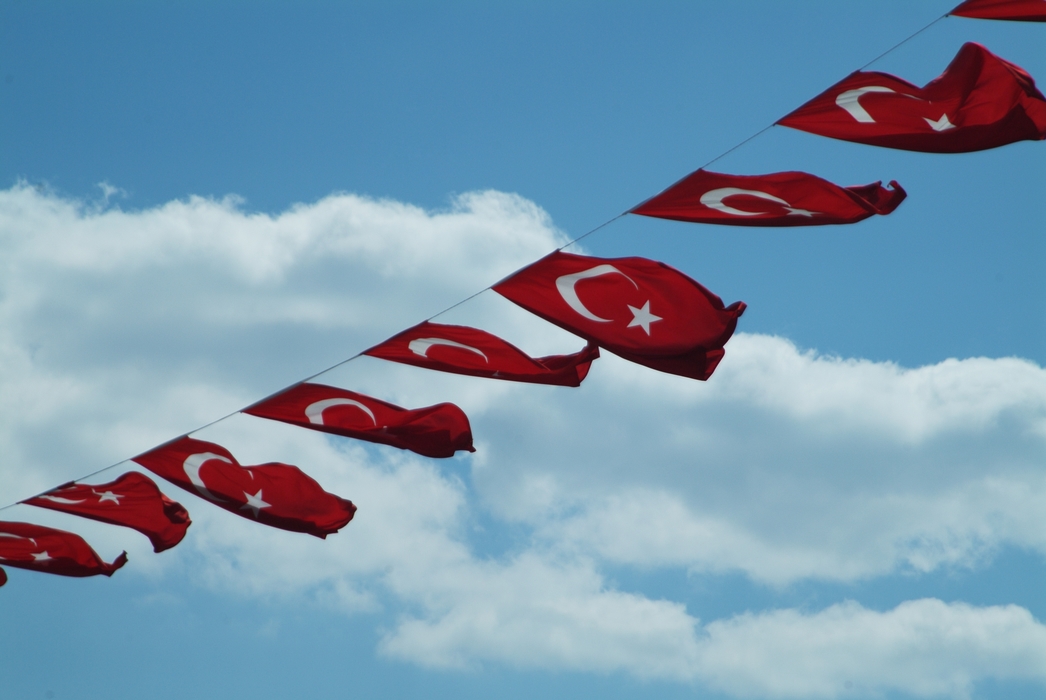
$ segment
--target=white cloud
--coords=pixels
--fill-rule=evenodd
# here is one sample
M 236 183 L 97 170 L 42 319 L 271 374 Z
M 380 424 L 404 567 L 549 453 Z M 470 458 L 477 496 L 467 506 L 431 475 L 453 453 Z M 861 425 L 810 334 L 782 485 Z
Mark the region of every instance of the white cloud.
M 961 694 L 982 677 L 1041 679 L 1043 627 L 1023 609 L 915 601 L 882 613 L 847 604 L 812 613 L 784 609 L 701 624 L 681 603 L 612 587 L 601 572 L 605 566 L 739 573 L 772 586 L 813 579 L 850 581 L 950 566 L 984 566 L 998 547 L 1015 546 L 1046 555 L 1046 370 L 1020 358 L 950 360 L 919 368 L 817 355 L 781 338 L 740 333 L 728 344 L 726 360 L 707 384 L 663 375 L 605 354 L 580 390 L 533 386 L 438 374 L 364 357 L 321 379 L 413 407 L 451 399 L 470 414 L 479 452 L 439 463 L 240 415 L 199 435 L 225 445 L 246 464 L 277 460 L 295 463 L 361 508 L 348 528 L 325 541 L 260 527 L 179 492 L 195 519 L 187 544 L 154 558 L 140 537 L 92 523 L 76 526 L 108 557 L 128 547 L 133 561 L 120 575 L 161 576 L 187 570 L 202 585 L 251 596 L 304 596 L 348 612 L 384 610 L 398 620 L 381 639 L 383 653 L 427 666 L 457 668 L 483 663 L 607 672 L 708 684 L 732 694 L 774 697 L 844 697 L 862 693 Z M 273 216 L 245 213 L 234 200 L 190 199 L 139 212 L 101 209 L 18 186 L 0 195 L 0 453 L 0 477 L 10 498 L 23 497 L 127 457 L 218 417 L 354 353 L 469 295 L 564 242 L 541 209 L 519 197 L 493 192 L 466 194 L 442 212 L 341 194 Z M 439 320 L 485 327 L 536 354 L 576 351 L 582 343 L 488 292 Z M 18 517 L 72 528 L 68 517 L 17 508 Z M 508 543 L 489 554 L 478 554 L 481 524 Z
M 885 613 L 869 610 L 849 601 L 811 615 L 794 610 L 780 610 L 762 614 L 747 614 L 706 625 L 698 673 L 711 686 L 740 697 L 793 698 L 880 697 L 882 693 L 896 691 L 920 697 L 968 697 L 974 683 L 985 678 L 1046 680 L 1046 626 L 1033 619 L 1027 610 L 1014 606 L 974 607 L 960 603 L 948 604 L 936 599 L 911 600 Z

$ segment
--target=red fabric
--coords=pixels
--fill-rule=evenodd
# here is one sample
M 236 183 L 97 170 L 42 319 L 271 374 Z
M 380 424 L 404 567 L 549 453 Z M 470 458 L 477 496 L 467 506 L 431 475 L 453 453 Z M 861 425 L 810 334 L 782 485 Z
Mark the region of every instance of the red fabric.
M 21 502 L 27 504 L 68 513 L 110 524 L 132 528 L 147 536 L 157 552 L 171 548 L 183 539 L 191 522 L 188 512 L 182 505 L 166 497 L 151 479 L 137 472 L 129 472 L 110 483 L 98 485 L 70 484 Z
M 495 291 L 531 312 L 624 358 L 658 370 L 702 380 L 711 375 L 723 354 L 722 347 L 730 337 L 745 306 L 742 301 L 725 308 L 720 298 L 689 277 L 665 264 L 637 257 L 605 259 L 555 252 L 494 286 Z
M 592 361 L 599 356 L 598 348 L 590 344 L 578 353 L 537 358 L 532 358 L 500 338 L 484 331 L 469 327 L 431 323 L 426 321 L 399 334 L 363 353 L 371 356 L 426 368 L 474 376 L 522 382 L 578 387 L 587 375 Z
M 464 412 L 454 404 L 444 403 L 424 408 L 409 410 L 354 392 L 324 385 L 303 383 L 243 410 L 248 414 L 338 435 L 384 444 L 436 458 L 452 457 L 457 450 L 474 451 L 470 424 Z
M 6 572 L 0 567 L 0 587 L 6 584 L 8 579 Z
M 983 150 L 1022 140 L 1043 140 L 1046 136 L 1046 100 L 1031 78 L 1023 69 L 996 56 L 979 44 L 966 43 L 943 74 L 921 89 L 899 78 L 880 72 L 855 72 L 779 121 L 782 125 L 829 137 L 873 145 L 916 151 L 950 153 Z
M 633 209 L 630 213 L 689 222 L 749 226 L 800 226 L 855 223 L 875 214 L 885 215 L 891 213 L 906 197 L 905 191 L 895 182 L 890 182 L 892 189 L 883 188 L 880 182 L 869 185 L 843 188 L 810 174 L 799 172 L 788 172 L 751 176 L 728 175 L 698 170 L 661 193 Z
M 1046 0 L 966 0 L 948 14 L 972 18 L 1046 22 Z
M 80 537 L 73 533 L 28 523 L 14 522 L 0 522 L 0 563 L 14 567 L 73 577 L 84 577 L 98 575 L 110 576 L 127 562 L 126 553 L 122 553 L 111 564 L 106 562 Z
M 183 437 L 134 458 L 135 462 L 173 483 L 235 514 L 281 529 L 306 533 L 322 538 L 336 532 L 351 520 L 356 509 L 351 502 L 324 491 L 318 483 L 295 466 L 279 463 L 242 467 L 226 449 L 213 443 Z

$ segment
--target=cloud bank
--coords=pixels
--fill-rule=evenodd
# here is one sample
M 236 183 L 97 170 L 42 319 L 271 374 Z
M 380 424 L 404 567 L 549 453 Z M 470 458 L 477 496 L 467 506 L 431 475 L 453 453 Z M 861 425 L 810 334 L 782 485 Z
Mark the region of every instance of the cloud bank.
M 739 332 L 713 380 L 703 384 L 653 372 L 604 353 L 580 390 L 531 386 L 438 374 L 363 357 L 320 379 L 410 407 L 452 400 L 470 415 L 479 452 L 439 462 L 238 415 L 198 435 L 229 447 L 244 464 L 276 460 L 299 464 L 326 487 L 358 503 L 357 518 L 328 542 L 263 528 L 166 487 L 191 510 L 195 523 L 185 544 L 158 558 L 135 535 L 20 506 L 3 514 L 83 532 L 105 555 L 128 547 L 133 563 L 119 574 L 162 578 L 191 562 L 197 584 L 235 594 L 309 600 L 350 613 L 379 612 L 391 616 L 378 652 L 427 667 L 458 669 L 493 663 L 525 668 L 569 669 L 697 684 L 739 697 L 855 697 L 897 692 L 917 697 L 963 696 L 984 678 L 1046 681 L 1046 628 L 1024 608 L 918 599 L 882 611 L 847 601 L 818 610 L 780 609 L 699 621 L 683 603 L 613 585 L 609 568 L 739 575 L 771 588 L 807 581 L 851 582 L 952 567 L 989 566 L 994 551 L 1009 546 L 1046 556 L 1046 370 L 1020 358 L 949 359 L 918 368 L 817 354 L 780 337 Z M 137 212 L 84 203 L 18 184 L 0 194 L 0 446 L 5 502 L 11 502 L 146 450 L 352 355 L 472 294 L 566 241 L 539 207 L 517 196 L 495 192 L 466 193 L 438 212 L 344 193 L 274 215 L 249 213 L 237 199 L 188 199 Z M 535 354 L 577 351 L 582 343 L 486 292 L 438 320 L 484 327 Z

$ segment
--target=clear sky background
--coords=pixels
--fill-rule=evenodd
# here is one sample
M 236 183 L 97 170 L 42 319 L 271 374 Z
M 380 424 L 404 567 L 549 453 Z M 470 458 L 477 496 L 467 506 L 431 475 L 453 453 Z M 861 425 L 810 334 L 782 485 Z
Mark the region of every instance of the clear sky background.
M 453 400 L 470 414 L 479 452 L 435 461 L 238 415 L 197 435 L 224 444 L 246 464 L 291 461 L 360 508 L 355 521 L 325 542 L 248 523 L 164 483 L 195 520 L 184 543 L 158 556 L 134 533 L 18 505 L 0 516 L 76 530 L 110 560 L 126 548 L 131 562 L 110 579 L 68 579 L 12 569 L 0 596 L 0 696 L 15 698 L 256 698 L 306 696 L 783 698 L 918 697 L 1044 698 L 1046 680 L 1046 145 L 1027 141 L 981 153 L 936 156 L 849 144 L 775 127 L 710 166 L 737 175 L 801 169 L 845 186 L 898 179 L 910 196 L 894 214 L 846 227 L 747 229 L 623 217 L 570 250 L 606 257 L 640 255 L 675 265 L 724 298 L 749 303 L 718 372 L 705 384 L 657 373 L 604 354 L 581 389 L 527 386 L 443 375 L 368 359 L 352 362 L 321 379 L 410 407 Z M 214 420 L 417 323 L 617 215 L 731 148 L 945 13 L 955 3 L 521 3 L 70 3 L 0 1 L 0 506 L 105 467 Z M 1046 26 L 946 18 L 870 66 L 922 85 L 940 73 L 965 41 L 977 41 L 1046 82 Z M 583 344 L 487 292 L 438 320 L 488 328 L 535 355 L 576 351 Z M 95 478 L 109 481 L 132 466 L 126 463 Z

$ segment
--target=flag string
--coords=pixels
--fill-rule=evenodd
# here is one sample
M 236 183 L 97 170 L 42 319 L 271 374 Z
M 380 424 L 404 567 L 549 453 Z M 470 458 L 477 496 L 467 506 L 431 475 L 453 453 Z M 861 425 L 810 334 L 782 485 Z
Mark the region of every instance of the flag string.
M 202 431 L 227 420 L 241 413 L 246 409 L 319 377 L 360 358 L 367 350 L 363 350 L 322 370 L 278 390 L 258 401 L 220 417 L 158 445 L 155 449 Z M 553 250 L 548 255 L 561 251 L 604 229 L 625 216 L 635 209 L 678 183 L 674 183 L 660 192 L 631 207 Z M 0 507 L 1 512 L 16 506 L 27 500 L 48 494 L 56 488 L 86 480 L 130 462 L 134 458 L 127 458 L 40 493 Z M 946 12 L 879 55 L 856 70 L 861 71 L 885 57 L 941 21 L 950 16 L 950 12 Z M 704 169 L 754 140 L 778 124 L 779 118 L 700 166 L 698 170 Z M 499 282 L 495 282 L 427 318 L 426 321 L 431 321 L 461 306 L 496 286 Z M 535 260 L 504 277 L 502 281 L 533 265 Z

